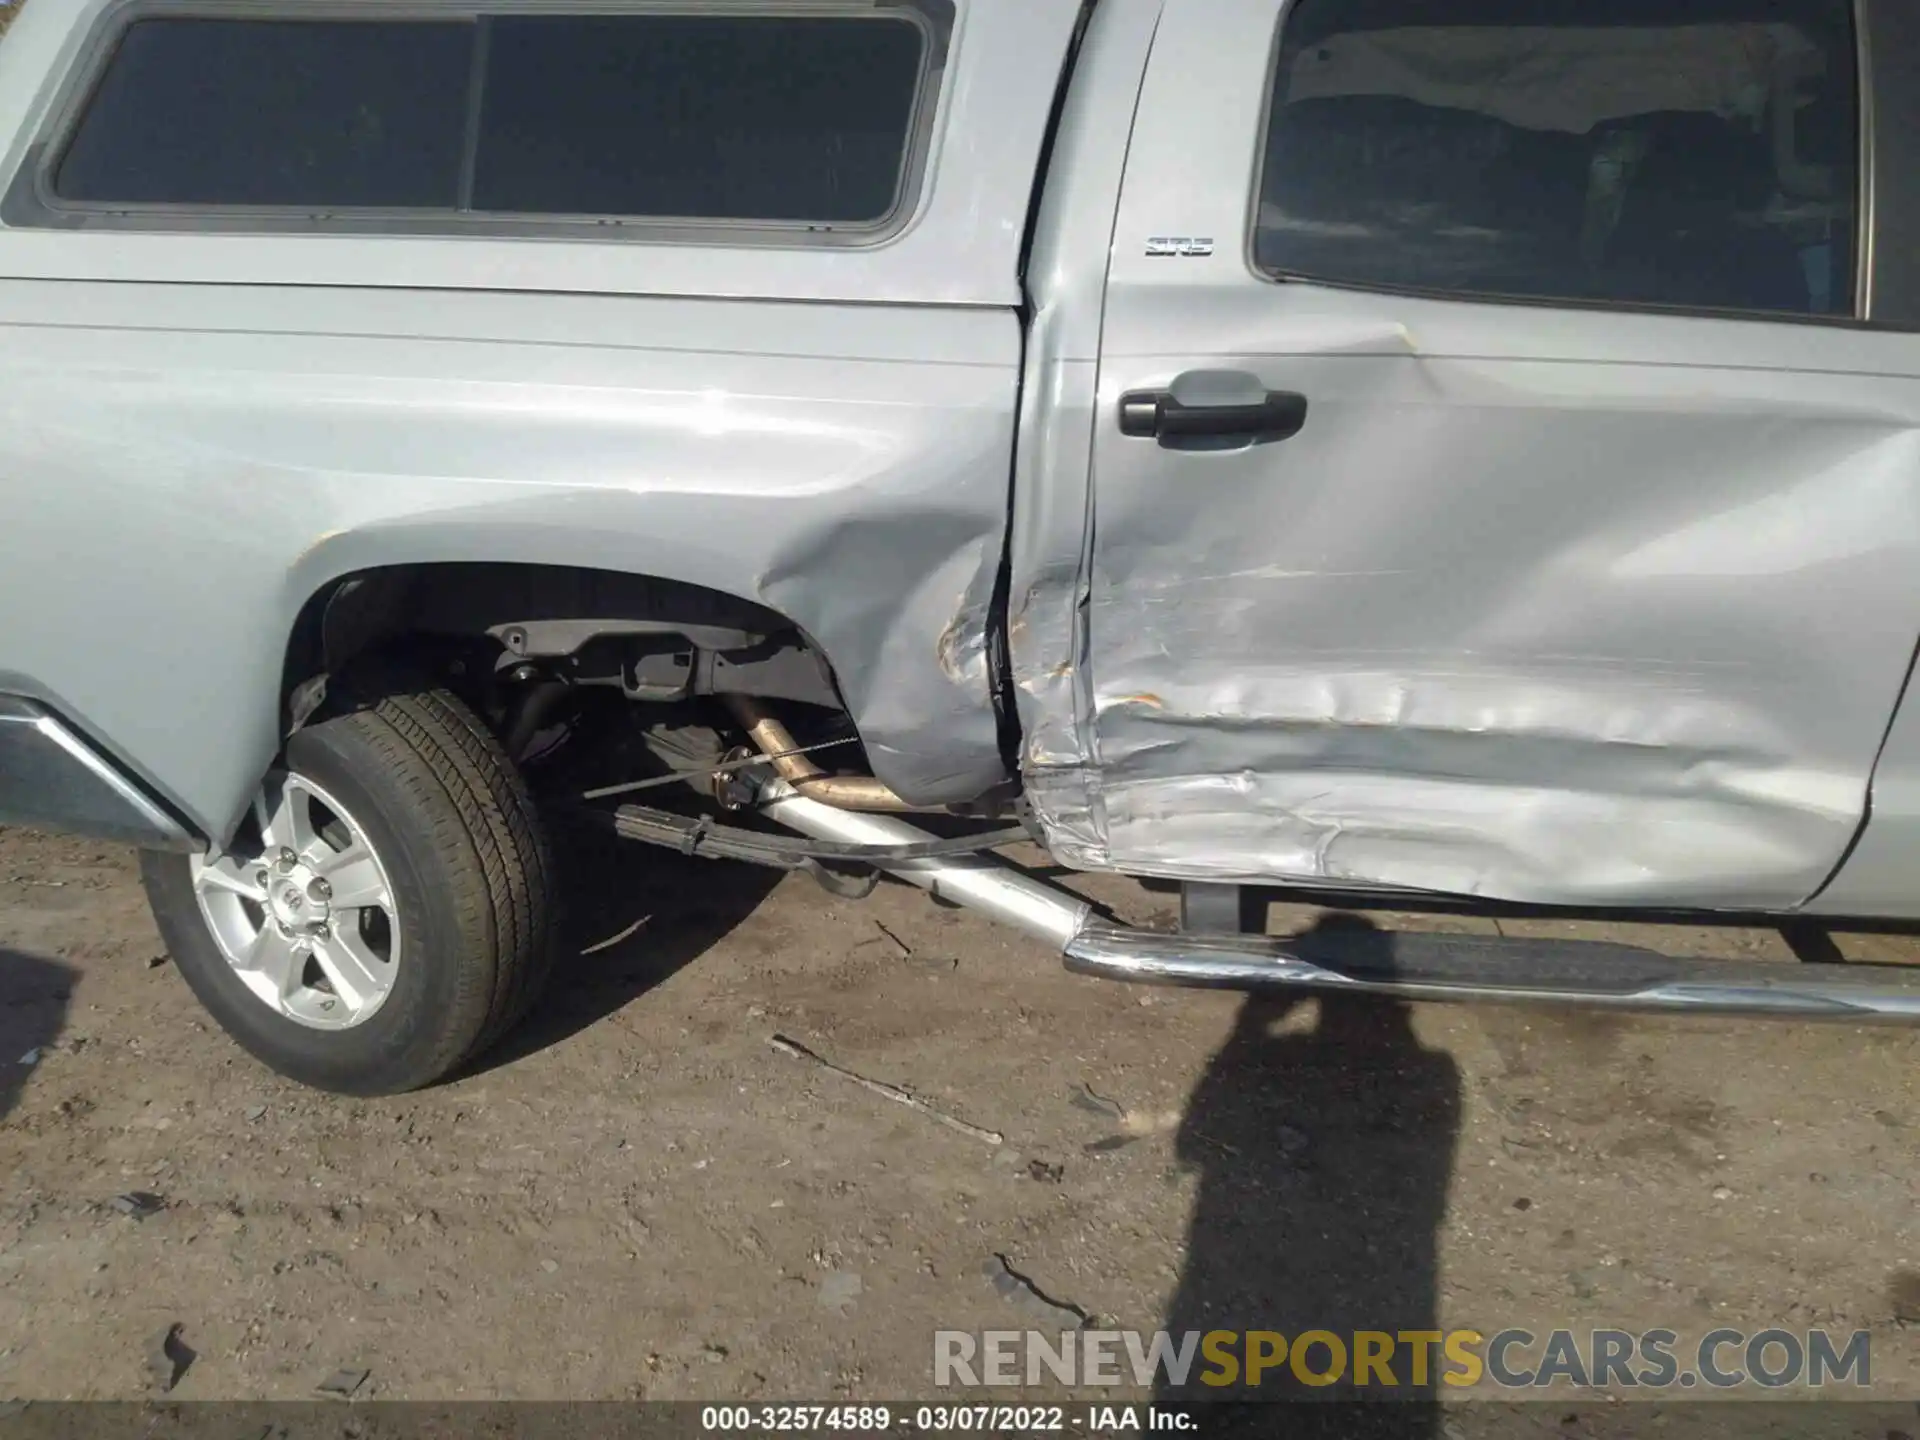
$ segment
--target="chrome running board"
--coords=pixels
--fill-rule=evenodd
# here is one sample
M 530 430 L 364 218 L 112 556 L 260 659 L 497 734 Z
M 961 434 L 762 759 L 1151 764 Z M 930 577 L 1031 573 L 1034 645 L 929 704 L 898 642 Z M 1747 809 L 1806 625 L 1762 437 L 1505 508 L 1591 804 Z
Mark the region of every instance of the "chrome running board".
M 1920 1025 L 1920 966 L 1696 961 L 1625 945 L 1580 941 L 1389 932 L 1364 927 L 1324 929 L 1289 938 L 1225 934 L 1161 934 L 1106 924 L 1083 898 L 985 854 L 938 856 L 883 864 L 881 868 L 938 896 L 1025 932 L 1064 953 L 1069 971 L 1128 982 L 1217 989 L 1335 991 L 1429 1001 L 1495 1002 Z M 892 816 L 842 810 L 802 796 L 781 780 L 766 780 L 759 788 L 760 809 L 769 817 L 815 839 L 883 848 L 917 845 L 934 839 L 929 833 Z M 1220 912 L 1231 925 L 1239 916 L 1231 908 Z
M 1157 934 L 1094 922 L 1084 926 L 1065 948 L 1068 970 L 1111 980 L 1196 988 L 1331 991 L 1429 1001 L 1494 1002 L 1920 1025 L 1920 966 L 1728 962 L 1675 958 L 1641 948 L 1599 942 L 1330 929 L 1295 937 Z

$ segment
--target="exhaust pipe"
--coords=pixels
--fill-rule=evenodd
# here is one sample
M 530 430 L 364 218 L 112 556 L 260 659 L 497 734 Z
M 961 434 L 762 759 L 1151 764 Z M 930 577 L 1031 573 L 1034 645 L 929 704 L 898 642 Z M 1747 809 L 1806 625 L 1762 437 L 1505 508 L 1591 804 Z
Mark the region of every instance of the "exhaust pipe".
M 778 775 L 798 793 L 826 805 L 848 810 L 878 812 L 908 812 L 923 809 L 904 800 L 876 777 L 845 777 L 829 775 L 804 755 L 794 735 L 757 699 L 741 695 L 725 696 L 726 704 L 756 747 L 762 751 Z
M 1095 917 L 1094 907 L 1086 900 L 1022 873 L 993 856 L 983 853 L 888 863 L 884 869 L 942 899 L 982 913 L 1065 952 Z M 760 810 L 771 819 L 813 839 L 876 847 L 911 845 L 939 838 L 899 819 L 838 808 L 802 793 L 786 780 L 767 780 L 759 788 Z

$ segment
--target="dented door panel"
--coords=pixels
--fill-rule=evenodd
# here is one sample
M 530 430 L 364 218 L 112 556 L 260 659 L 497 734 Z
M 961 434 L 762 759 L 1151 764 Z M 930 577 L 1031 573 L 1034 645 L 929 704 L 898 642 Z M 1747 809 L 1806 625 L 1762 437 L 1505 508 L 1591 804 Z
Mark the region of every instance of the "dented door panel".
M 1805 901 L 1832 874 L 1861 826 L 1872 769 L 1920 630 L 1920 345 L 1911 337 L 1840 326 L 1418 298 L 1265 280 L 1248 263 L 1247 232 L 1276 6 L 1271 0 L 1218 0 L 1170 0 L 1147 78 L 1120 207 L 1099 374 L 1086 605 L 1084 761 L 1031 767 L 1028 780 L 1056 851 L 1073 864 L 1177 877 L 1392 886 L 1532 902 L 1785 909 Z M 1121 434 L 1119 399 L 1199 371 L 1229 371 L 1310 401 L 1306 427 L 1291 439 L 1203 448 Z M 1168 232 L 1217 238 L 1212 256 L 1162 257 L 1149 243 Z
M 1096 466 L 1097 528 L 1089 614 L 1100 807 L 1110 864 L 1198 878 L 1305 877 L 1541 901 L 1787 906 L 1813 893 L 1838 862 L 1862 817 L 1867 782 L 1920 622 L 1920 385 L 1910 379 L 1740 367 L 1427 354 L 1402 337 L 1399 353 L 1312 353 L 1356 336 L 1280 317 L 1264 326 L 1272 350 L 1116 359 L 1137 381 L 1203 366 L 1242 369 L 1312 398 L 1307 429 L 1286 444 L 1181 456 L 1102 434 Z

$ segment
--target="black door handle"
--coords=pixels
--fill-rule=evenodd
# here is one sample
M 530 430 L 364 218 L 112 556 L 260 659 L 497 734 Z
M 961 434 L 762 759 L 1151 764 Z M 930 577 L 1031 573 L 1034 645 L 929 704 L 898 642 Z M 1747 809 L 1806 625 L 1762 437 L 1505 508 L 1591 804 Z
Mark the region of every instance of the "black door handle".
M 1120 401 L 1120 427 L 1123 434 L 1135 438 L 1236 438 L 1286 440 L 1298 434 L 1304 426 L 1308 411 L 1308 398 L 1295 392 L 1268 391 L 1263 399 L 1222 403 L 1197 403 L 1180 401 L 1170 389 L 1126 393 Z

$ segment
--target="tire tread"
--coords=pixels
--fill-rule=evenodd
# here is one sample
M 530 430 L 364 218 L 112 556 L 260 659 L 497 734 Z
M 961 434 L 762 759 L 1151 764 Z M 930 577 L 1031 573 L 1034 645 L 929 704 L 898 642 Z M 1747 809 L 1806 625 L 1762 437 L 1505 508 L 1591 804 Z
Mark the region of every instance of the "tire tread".
M 406 747 L 414 764 L 437 781 L 449 803 L 448 808 L 428 807 L 425 813 L 439 813 L 437 843 L 448 851 L 468 845 L 478 866 L 471 890 L 459 897 L 463 908 L 473 907 L 483 949 L 493 957 L 493 972 L 470 1040 L 446 1062 L 449 1070 L 481 1054 L 524 1016 L 552 971 L 552 933 L 557 912 L 554 865 L 545 834 L 525 782 L 500 745 L 470 708 L 445 689 L 425 689 L 387 694 L 351 718 L 364 720 L 368 740 L 380 729 Z

